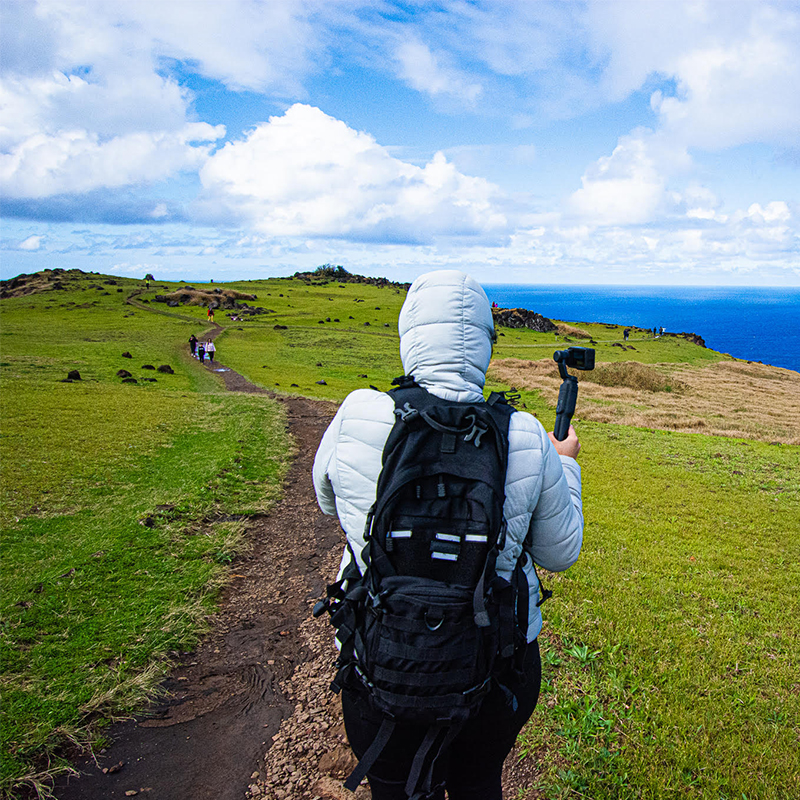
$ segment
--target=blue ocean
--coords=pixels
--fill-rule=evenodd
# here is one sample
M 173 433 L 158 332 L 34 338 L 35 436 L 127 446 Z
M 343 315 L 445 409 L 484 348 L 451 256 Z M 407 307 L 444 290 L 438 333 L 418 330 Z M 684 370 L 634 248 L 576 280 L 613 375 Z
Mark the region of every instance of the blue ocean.
M 572 322 L 601 322 L 650 328 L 663 326 L 668 332 L 691 332 L 701 336 L 709 348 L 740 358 L 800 371 L 800 288 L 765 287 L 621 286 L 593 285 L 522 285 L 491 284 L 483 286 L 490 300 L 505 308 L 525 308 L 550 318 Z

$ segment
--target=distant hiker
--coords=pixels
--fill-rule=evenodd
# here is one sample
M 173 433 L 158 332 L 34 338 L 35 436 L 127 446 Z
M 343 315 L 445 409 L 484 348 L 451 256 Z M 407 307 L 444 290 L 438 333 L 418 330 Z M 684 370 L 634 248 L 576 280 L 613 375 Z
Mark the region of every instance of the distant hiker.
M 623 332 L 625 342 L 626 341 L 629 339 L 630 329 L 625 329 Z
M 323 513 L 337 514 L 347 539 L 338 578 L 314 613 L 330 610 L 341 650 L 336 681 L 341 687 L 346 736 L 361 763 L 345 785 L 350 789 L 366 773 L 374 800 L 399 800 L 409 797 L 458 800 L 500 800 L 502 765 L 537 703 L 542 678 L 538 641 L 542 620 L 535 563 L 551 571 L 564 571 L 577 560 L 583 536 L 579 442 L 573 428 L 563 442 L 556 441 L 530 413 L 515 411 L 496 393 L 485 402 L 482 391 L 496 336 L 489 301 L 479 283 L 462 272 L 447 270 L 424 274 L 411 285 L 399 316 L 400 352 L 405 374 L 392 394 L 360 388 L 347 396 L 323 437 L 315 457 L 312 480 Z
M 653 335 L 655 339 L 657 336 L 657 328 L 655 325 L 653 329 Z
M 191 354 L 192 356 L 196 356 L 196 349 L 198 341 L 197 337 L 193 333 L 188 340 Z
M 210 338 L 205 345 L 205 352 L 208 357 L 210 362 L 213 363 L 215 350 L 216 350 L 215 346 L 212 340 Z
M 207 319 L 208 321 L 213 323 L 214 321 L 214 312 L 213 308 L 209 305 L 207 312 Z
M 205 347 L 202 341 L 198 343 L 197 350 L 197 356 L 201 363 L 204 363 L 205 356 L 206 350 L 205 352 Z

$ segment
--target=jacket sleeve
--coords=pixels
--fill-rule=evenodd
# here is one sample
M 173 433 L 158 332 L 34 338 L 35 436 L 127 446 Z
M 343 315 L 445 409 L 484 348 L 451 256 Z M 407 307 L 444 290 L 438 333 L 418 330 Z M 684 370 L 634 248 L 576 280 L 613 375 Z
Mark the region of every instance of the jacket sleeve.
M 327 515 L 336 515 L 335 495 L 329 475 L 331 463 L 335 455 L 336 445 L 341 424 L 343 406 L 340 406 L 332 421 L 326 430 L 323 436 L 315 456 L 312 473 L 313 483 L 320 509 Z
M 368 512 L 375 500 L 376 485 L 382 466 L 383 447 L 395 421 L 393 399 L 387 394 L 369 389 L 359 389 L 348 395 L 323 436 L 316 455 L 312 475 L 318 502 L 324 513 L 337 515 L 353 552 L 359 557 L 365 545 L 363 534 Z
M 536 563 L 551 571 L 564 571 L 577 560 L 582 544 L 584 522 L 582 510 L 581 485 L 581 471 L 577 461 L 567 456 L 560 456 L 542 428 L 542 451 L 543 463 L 541 492 L 531 518 L 526 548 Z

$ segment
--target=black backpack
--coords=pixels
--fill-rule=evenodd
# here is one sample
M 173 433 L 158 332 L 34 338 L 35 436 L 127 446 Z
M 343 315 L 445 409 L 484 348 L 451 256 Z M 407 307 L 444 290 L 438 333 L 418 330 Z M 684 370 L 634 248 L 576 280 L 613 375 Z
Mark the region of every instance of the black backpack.
M 497 576 L 494 564 L 505 543 L 506 527 L 503 512 L 509 421 L 513 409 L 502 394 L 493 393 L 487 402 L 459 403 L 438 399 L 405 375 L 389 393 L 394 398 L 396 420 L 385 444 L 375 503 L 368 514 L 362 558 L 367 567 L 362 577 L 353 556 L 340 581 L 328 587 L 327 597 L 313 609 L 316 617 L 328 610 L 341 648 L 333 690 L 349 687 L 365 693 L 372 707 L 384 715 L 380 730 L 345 786 L 353 792 L 386 745 L 397 722 L 428 727 L 406 783 L 406 794 L 413 799 L 430 793 L 435 760 L 445 752 L 466 721 L 475 716 L 494 682 L 504 691 L 510 704 L 516 700 L 497 678 L 521 663 L 526 639 L 528 608 L 527 586 L 519 592 L 521 569 L 518 565 L 511 582 Z

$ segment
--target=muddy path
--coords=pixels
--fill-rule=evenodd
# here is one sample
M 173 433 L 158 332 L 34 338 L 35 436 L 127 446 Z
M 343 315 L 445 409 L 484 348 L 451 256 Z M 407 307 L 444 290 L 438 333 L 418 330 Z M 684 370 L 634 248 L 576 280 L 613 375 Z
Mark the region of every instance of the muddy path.
M 311 619 L 310 610 L 338 569 L 344 538 L 336 520 L 319 512 L 311 481 L 312 463 L 319 441 L 336 409 L 334 404 L 302 398 L 277 397 L 286 406 L 288 430 L 298 449 L 286 480 L 283 498 L 270 515 L 251 519 L 247 529 L 254 549 L 235 563 L 211 630 L 194 652 L 179 654 L 176 666 L 163 685 L 165 698 L 139 717 L 110 727 L 111 745 L 102 752 L 74 764 L 80 775 L 61 779 L 54 789 L 57 800 L 111 800 L 134 796 L 152 800 L 368 800 L 370 793 L 364 785 L 353 795 L 341 785 L 355 764 L 345 741 L 338 698 L 329 691 L 334 655 L 332 629 L 322 620 Z M 520 786 L 530 786 L 530 766 L 512 757 L 508 758 L 504 780 L 506 797 L 515 797 Z M 213 366 L 229 390 L 272 395 L 216 361 Z

